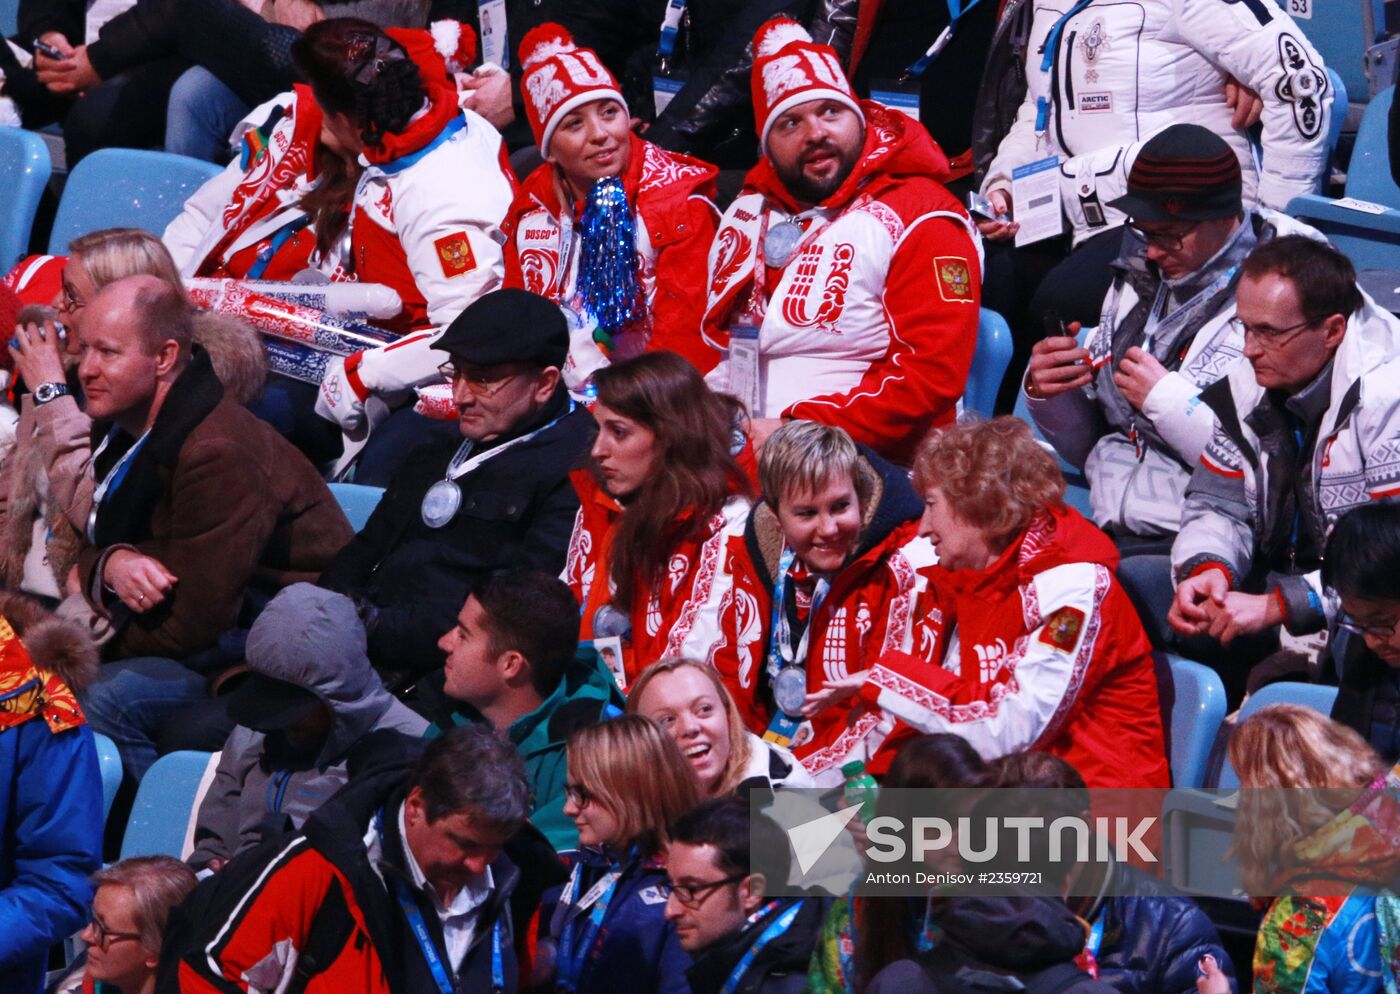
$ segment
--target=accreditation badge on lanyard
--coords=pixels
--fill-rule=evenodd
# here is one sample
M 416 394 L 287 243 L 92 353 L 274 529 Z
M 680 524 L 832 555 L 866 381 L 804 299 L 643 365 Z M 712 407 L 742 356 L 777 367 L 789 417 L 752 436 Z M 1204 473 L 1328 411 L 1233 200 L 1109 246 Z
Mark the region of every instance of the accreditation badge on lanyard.
M 656 56 L 656 70 L 653 76 L 653 95 L 655 116 L 660 117 L 674 98 L 684 87 L 686 80 L 683 74 L 676 71 L 673 65 L 676 40 L 685 14 L 686 0 L 668 0 L 660 33 Z
M 482 0 L 478 7 L 482 57 L 484 63 L 493 63 L 503 68 L 509 68 L 508 28 L 506 4 L 504 0 Z

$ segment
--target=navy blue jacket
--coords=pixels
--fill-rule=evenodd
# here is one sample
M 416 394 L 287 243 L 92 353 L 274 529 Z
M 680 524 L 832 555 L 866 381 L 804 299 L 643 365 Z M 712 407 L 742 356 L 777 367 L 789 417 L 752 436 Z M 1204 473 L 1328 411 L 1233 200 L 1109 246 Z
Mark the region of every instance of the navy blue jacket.
M 592 941 L 578 979 L 577 994 L 619 994 L 626 991 L 645 991 L 651 994 L 690 994 L 686 973 L 693 960 L 681 947 L 673 927 L 663 916 L 670 887 L 667 875 L 659 862 L 631 859 L 626 862 L 601 927 Z M 586 894 L 590 886 L 616 864 L 595 850 L 585 849 L 573 854 L 573 861 L 585 864 L 580 892 Z M 559 939 L 552 931 L 555 908 L 563 895 L 563 887 L 546 890 L 540 912 L 540 935 L 542 940 Z M 579 915 L 576 935 L 583 935 L 587 912 Z

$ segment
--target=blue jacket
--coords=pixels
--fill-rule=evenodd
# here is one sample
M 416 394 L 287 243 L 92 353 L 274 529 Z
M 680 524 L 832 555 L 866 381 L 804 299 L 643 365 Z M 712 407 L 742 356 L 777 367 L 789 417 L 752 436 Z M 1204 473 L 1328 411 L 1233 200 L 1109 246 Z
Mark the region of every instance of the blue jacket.
M 665 920 L 664 911 L 669 889 L 668 877 L 658 862 L 633 859 L 626 861 L 601 926 L 594 937 L 580 971 L 576 989 L 577 994 L 618 994 L 629 991 L 644 991 L 656 994 L 690 994 L 686 973 L 693 961 L 680 945 L 672 925 Z M 568 886 L 545 891 L 540 914 L 540 938 L 557 942 L 563 915 L 554 912 Z M 616 865 L 596 850 L 582 850 L 572 855 L 575 863 L 583 863 L 580 894 L 586 894 L 590 886 Z M 578 914 L 575 936 L 582 938 L 587 931 L 588 911 Z
M 45 681 L 43 671 L 18 672 L 0 660 L 0 994 L 32 994 L 42 988 L 49 947 L 77 931 L 86 922 L 91 894 L 88 876 L 99 868 L 102 836 L 102 794 L 98 762 L 92 731 L 83 722 L 74 726 L 53 717 L 54 710 L 35 704 L 30 719 L 11 725 L 16 713 L 6 709 L 35 691 Z M 0 620 L 0 644 L 8 627 Z

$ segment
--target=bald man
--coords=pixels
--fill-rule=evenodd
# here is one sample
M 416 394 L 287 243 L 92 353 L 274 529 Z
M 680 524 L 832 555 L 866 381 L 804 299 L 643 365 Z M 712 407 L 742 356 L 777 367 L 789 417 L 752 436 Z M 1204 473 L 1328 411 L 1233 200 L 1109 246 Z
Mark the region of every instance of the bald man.
M 94 726 L 115 739 L 129 771 L 138 778 L 155 758 L 154 740 L 167 719 L 205 697 L 208 680 L 239 658 L 219 650 L 220 636 L 250 623 L 250 610 L 288 583 L 314 579 L 353 532 L 317 471 L 304 456 L 224 392 L 206 354 L 192 344 L 193 310 L 184 295 L 157 279 L 143 274 L 111 283 L 91 300 L 80 333 L 79 378 L 93 422 L 94 508 L 74 578 L 92 606 L 110 618 L 116 633 L 104 650 L 107 659 L 128 661 L 107 667 L 82 701 Z

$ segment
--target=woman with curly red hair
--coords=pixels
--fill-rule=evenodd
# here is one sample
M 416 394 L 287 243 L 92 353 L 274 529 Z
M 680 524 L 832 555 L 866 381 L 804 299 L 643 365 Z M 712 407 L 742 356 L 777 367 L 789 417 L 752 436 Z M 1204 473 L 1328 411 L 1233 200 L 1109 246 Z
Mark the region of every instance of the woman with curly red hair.
M 1014 417 L 1002 417 L 986 422 L 953 425 L 928 437 L 916 456 L 914 482 L 926 505 L 919 531 L 935 545 L 939 562 L 920 571 L 927 584 L 916 610 L 910 651 L 885 653 L 870 671 L 850 680 L 867 704 L 881 708 L 921 732 L 950 732 L 964 737 L 987 759 L 1032 749 L 1058 754 L 1078 769 L 1089 787 L 1164 787 L 1169 785 L 1159 698 L 1150 646 L 1132 606 L 1114 576 L 1118 556 L 1111 539 L 1063 502 L 1065 483 L 1054 459 L 1036 443 L 1027 424 Z

